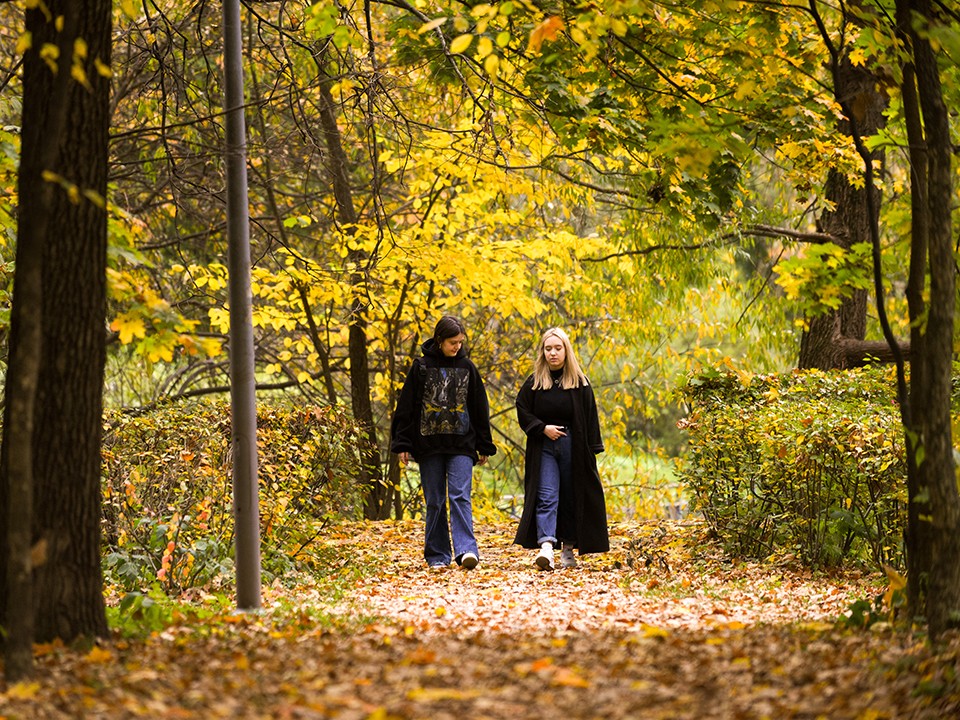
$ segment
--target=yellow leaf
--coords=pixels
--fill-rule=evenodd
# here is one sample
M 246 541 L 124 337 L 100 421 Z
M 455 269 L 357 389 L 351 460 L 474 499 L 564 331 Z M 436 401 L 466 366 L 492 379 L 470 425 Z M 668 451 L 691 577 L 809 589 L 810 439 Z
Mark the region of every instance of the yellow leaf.
M 734 95 L 735 99 L 742 100 L 750 96 L 753 92 L 756 86 L 755 82 L 751 80 L 745 80 L 738 85 Z
M 127 17 L 135 20 L 138 14 L 137 9 L 137 4 L 132 0 L 121 0 L 120 5 L 122 10 Z
M 113 659 L 112 653 L 108 650 L 95 646 L 86 656 L 86 661 L 92 663 L 101 664 L 109 662 Z
M 906 578 L 893 568 L 887 565 L 884 565 L 884 569 L 887 576 L 890 588 L 894 590 L 900 590 L 906 588 Z
M 642 626 L 643 630 L 643 636 L 646 638 L 665 638 L 669 636 L 669 632 L 667 630 L 654 626 L 645 624 Z
M 9 687 L 3 696 L 10 699 L 27 700 L 34 698 L 37 694 L 40 688 L 39 683 L 33 682 L 28 683 L 22 682 L 18 682 Z
M 456 54 L 463 53 L 470 45 L 473 38 L 472 34 L 467 33 L 459 36 L 452 41 L 449 48 L 451 53 Z
M 426 23 L 418 29 L 418 34 L 423 34 L 431 31 L 435 29 L 445 23 L 447 19 L 446 17 L 439 17 Z
M 163 360 L 167 362 L 172 362 L 173 358 L 173 352 L 170 344 L 164 343 L 159 343 L 152 346 L 146 353 L 148 359 L 152 362 Z
M 131 343 L 135 337 L 143 339 L 146 335 L 146 329 L 142 318 L 131 316 L 125 313 L 114 319 L 110 326 L 111 330 L 118 332 L 121 343 L 125 345 Z
M 489 37 L 483 36 L 478 42 L 477 54 L 478 58 L 485 58 L 493 52 L 493 45 L 492 41 Z
M 28 32 L 24 32 L 18 39 L 16 47 L 16 54 L 24 54 L 32 45 L 32 33 Z
M 427 702 L 432 702 L 446 700 L 462 700 L 475 698 L 480 696 L 480 691 L 475 689 L 462 690 L 455 688 L 417 688 L 407 692 L 407 698 L 411 700 Z

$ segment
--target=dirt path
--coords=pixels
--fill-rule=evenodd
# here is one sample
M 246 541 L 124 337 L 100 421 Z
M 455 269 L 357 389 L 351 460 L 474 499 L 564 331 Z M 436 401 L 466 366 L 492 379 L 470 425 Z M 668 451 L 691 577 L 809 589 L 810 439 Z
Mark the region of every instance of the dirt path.
M 920 639 L 888 629 L 852 632 L 836 629 L 831 621 L 854 600 L 874 590 L 865 577 L 819 578 L 786 567 L 730 564 L 691 528 L 668 526 L 614 527 L 612 553 L 587 558 L 577 569 L 543 573 L 532 568 L 532 553 L 512 546 L 509 526 L 480 526 L 481 566 L 475 571 L 425 569 L 420 554 L 421 531 L 416 523 L 386 523 L 335 528 L 323 541 L 325 553 L 375 569 L 332 606 L 325 583 L 274 584 L 265 589 L 263 614 L 206 618 L 188 617 L 143 641 L 114 641 L 86 651 L 39 647 L 37 683 L 1 688 L 0 718 L 334 718 L 350 720 L 500 720 L 662 718 L 679 719 L 802 718 L 855 719 L 960 717 L 957 682 L 960 642 L 933 656 Z
M 425 569 L 422 558 L 422 531 L 413 523 L 378 527 L 381 573 L 363 583 L 351 600 L 358 608 L 430 634 L 454 631 L 465 635 L 488 632 L 558 635 L 594 631 L 649 632 L 653 628 L 668 630 L 693 630 L 734 629 L 761 623 L 832 622 L 856 599 L 876 591 L 864 577 L 848 576 L 826 582 L 807 573 L 754 565 L 730 566 L 712 549 L 705 549 L 696 566 L 683 556 L 698 528 L 679 524 L 612 528 L 612 553 L 581 557 L 577 568 L 558 568 L 553 572 L 538 571 L 532 564 L 536 552 L 513 545 L 510 525 L 478 525 L 477 534 L 481 548 L 481 566 L 469 572 L 453 565 L 442 571 Z

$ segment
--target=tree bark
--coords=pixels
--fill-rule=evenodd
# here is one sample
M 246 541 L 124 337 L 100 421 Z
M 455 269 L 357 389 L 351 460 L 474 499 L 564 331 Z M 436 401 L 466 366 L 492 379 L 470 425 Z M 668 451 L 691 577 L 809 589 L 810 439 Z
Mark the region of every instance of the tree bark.
M 100 561 L 100 448 L 106 311 L 107 163 L 109 120 L 109 83 L 94 62 L 110 67 L 112 5 L 109 0 L 88 0 L 83 3 L 53 0 L 45 3 L 53 18 L 63 18 L 61 30 L 40 9 L 27 11 L 26 21 L 33 40 L 24 65 L 23 139 L 21 155 L 21 225 L 28 248 L 41 241 L 40 349 L 30 451 L 33 468 L 33 509 L 32 516 L 34 640 L 44 642 L 57 638 L 70 641 L 80 636 L 101 636 L 107 634 Z M 55 74 L 35 54 L 46 43 L 63 46 Z M 12 359 L 28 349 L 21 333 L 10 342 Z M 74 37 L 85 40 L 87 58 L 74 58 Z M 84 69 L 84 83 L 71 77 L 70 64 Z M 18 449 L 6 446 L 10 435 L 5 436 L 5 453 L 10 460 Z M 29 371 L 19 361 L 10 367 L 13 373 Z M 59 102 L 57 86 L 62 83 L 66 88 Z M 16 306 L 14 314 L 37 310 Z M 34 203 L 32 193 L 49 199 Z M 4 497 L 5 511 L 10 511 L 9 498 Z
M 353 295 L 348 324 L 348 352 L 350 364 L 351 402 L 354 419 L 361 425 L 364 440 L 360 453 L 359 481 L 366 487 L 364 514 L 366 519 L 385 519 L 389 516 L 392 490 L 383 481 L 376 427 L 370 394 L 367 328 L 366 268 L 371 259 L 360 249 L 353 248 L 348 251 L 347 258 Z M 323 101 L 320 105 L 320 119 L 329 155 L 328 170 L 331 176 L 337 207 L 338 221 L 346 227 L 348 237 L 358 219 L 349 178 L 349 163 L 343 147 L 334 109 L 335 104 L 329 88 L 333 81 L 325 69 L 324 50 L 319 50 L 315 59 L 321 79 L 319 90 Z
M 952 149 L 948 110 L 944 102 L 937 61 L 929 41 L 916 33 L 911 33 L 918 93 L 926 137 L 927 164 L 926 207 L 929 222 L 928 237 L 930 291 L 923 356 L 914 360 L 922 362 L 924 386 L 921 397 L 911 403 L 916 419 L 923 456 L 919 468 L 920 491 L 928 491 L 930 504 L 931 561 L 927 610 L 928 630 L 935 641 L 948 629 L 960 626 L 960 504 L 954 465 L 950 408 L 953 352 L 954 308 L 956 300 L 955 263 L 952 246 L 951 201 L 953 197 L 952 176 Z M 929 0 L 913 0 L 909 8 L 928 23 L 936 22 Z
M 902 69 L 903 77 L 901 87 L 909 151 L 911 198 L 911 235 L 909 270 L 906 294 L 911 325 L 911 348 L 920 357 L 926 357 L 925 336 L 922 323 L 913 321 L 922 318 L 925 311 L 926 272 L 928 259 L 929 225 L 927 178 L 927 157 L 913 61 L 908 61 Z M 932 561 L 932 525 L 924 520 L 932 515 L 929 494 L 922 491 L 917 455 L 921 430 L 912 411 L 914 404 L 925 402 L 922 397 L 926 384 L 925 376 L 926 362 L 911 364 L 910 401 L 902 411 L 906 435 L 908 517 L 904 540 L 907 571 L 907 608 L 910 617 L 925 617 Z M 896 7 L 898 36 L 908 48 L 912 47 L 909 2 L 899 0 Z
M 838 340 L 863 341 L 866 333 L 867 292 L 858 290 L 853 296 L 844 300 L 842 306 L 836 312 L 810 319 L 808 328 L 802 335 L 798 364 L 799 368 L 841 369 L 850 367 L 847 353 L 838 344 Z M 843 173 L 831 170 L 827 179 L 826 196 L 834 205 L 835 210 L 823 212 L 818 221 L 818 232 L 831 236 L 840 247 L 848 248 L 857 243 L 869 242 L 871 218 L 867 209 L 866 190 L 852 186 Z M 835 94 L 841 102 L 858 110 L 860 114 L 857 125 L 862 135 L 871 135 L 884 126 L 885 98 L 876 90 L 877 78 L 865 68 L 857 67 L 844 57 L 839 63 L 835 77 Z M 851 130 L 848 122 L 843 122 L 840 129 L 848 135 Z

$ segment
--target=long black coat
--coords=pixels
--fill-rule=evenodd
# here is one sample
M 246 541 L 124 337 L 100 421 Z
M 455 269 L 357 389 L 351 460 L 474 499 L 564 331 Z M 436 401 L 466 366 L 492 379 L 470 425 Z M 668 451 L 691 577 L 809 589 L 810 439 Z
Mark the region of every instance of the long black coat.
M 573 497 L 575 528 L 557 528 L 559 536 L 568 539 L 574 536 L 580 554 L 609 551 L 609 540 L 604 495 L 595 456 L 604 450 L 595 398 L 591 385 L 570 389 L 574 411 L 571 429 L 573 478 Z M 514 543 L 527 548 L 537 549 L 536 505 L 540 478 L 541 456 L 545 437 L 543 431 L 546 424 L 536 416 L 536 402 L 539 391 L 533 391 L 533 375 L 524 382 L 516 398 L 518 421 L 527 438 L 524 465 L 524 505 Z

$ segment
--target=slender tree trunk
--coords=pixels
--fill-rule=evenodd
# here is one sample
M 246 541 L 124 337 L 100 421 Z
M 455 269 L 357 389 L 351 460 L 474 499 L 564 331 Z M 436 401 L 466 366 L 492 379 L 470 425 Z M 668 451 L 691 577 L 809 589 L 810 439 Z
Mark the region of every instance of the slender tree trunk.
M 27 252 L 41 251 L 40 349 L 30 453 L 33 475 L 33 502 L 31 544 L 33 548 L 33 615 L 35 640 L 45 641 L 107 634 L 100 562 L 100 450 L 106 307 L 106 208 L 109 81 L 96 66 L 110 67 L 112 5 L 109 0 L 88 0 L 82 3 L 49 0 L 43 8 L 28 11 L 26 18 L 33 44 L 25 59 L 20 227 Z M 11 340 L 12 372 L 23 372 L 32 352 L 21 329 Z M 47 43 L 62 46 L 55 75 L 36 57 L 35 50 Z M 75 36 L 86 41 L 87 58 L 74 58 Z M 24 448 L 4 445 L 8 462 Z M 21 318 L 38 308 L 15 307 L 13 313 Z M 47 23 L 45 11 L 60 21 Z M 23 379 L 9 378 L 15 385 Z
M 348 251 L 347 260 L 350 267 L 350 283 L 353 294 L 348 325 L 348 352 L 350 364 L 351 401 L 354 418 L 363 429 L 364 434 L 361 452 L 360 482 L 367 488 L 365 499 L 364 514 L 367 519 L 384 519 L 390 516 L 390 489 L 383 481 L 376 427 L 370 394 L 367 325 L 366 269 L 371 260 L 364 251 L 354 248 Z M 329 155 L 328 165 L 337 205 L 338 221 L 349 230 L 358 220 L 350 184 L 349 163 L 343 148 L 334 110 L 335 104 L 329 87 L 332 81 L 325 69 L 325 62 L 322 49 L 315 58 L 321 78 L 319 90 L 322 98 L 320 119 Z
M 926 357 L 925 340 L 922 320 L 925 310 L 926 273 L 928 258 L 929 222 L 927 180 L 927 158 L 913 63 L 909 61 L 903 68 L 902 94 L 908 142 L 911 173 L 911 216 L 912 220 L 909 273 L 906 293 L 911 324 L 911 351 L 921 358 Z M 907 561 L 907 606 L 910 617 L 925 617 L 932 559 L 932 525 L 924 519 L 932 515 L 929 493 L 922 492 L 917 454 L 921 431 L 911 408 L 927 405 L 923 395 L 927 386 L 925 378 L 926 362 L 916 362 L 911 364 L 910 401 L 902 411 L 906 434 L 908 518 L 904 541 Z M 904 40 L 907 47 L 911 47 L 908 3 L 901 1 L 897 3 L 898 34 Z

